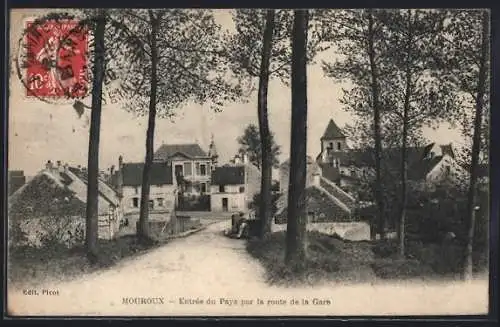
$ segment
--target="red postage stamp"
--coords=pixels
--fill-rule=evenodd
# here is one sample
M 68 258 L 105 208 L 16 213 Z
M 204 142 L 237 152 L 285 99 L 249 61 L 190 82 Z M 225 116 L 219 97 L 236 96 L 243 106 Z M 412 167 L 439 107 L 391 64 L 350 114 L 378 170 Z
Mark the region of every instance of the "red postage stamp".
M 47 20 L 35 25 L 32 21 L 27 23 L 26 44 L 27 57 L 26 70 L 26 80 L 27 96 L 46 97 L 80 97 L 85 96 L 88 90 L 87 64 L 88 52 L 88 29 L 79 26 L 78 21 L 70 20 Z

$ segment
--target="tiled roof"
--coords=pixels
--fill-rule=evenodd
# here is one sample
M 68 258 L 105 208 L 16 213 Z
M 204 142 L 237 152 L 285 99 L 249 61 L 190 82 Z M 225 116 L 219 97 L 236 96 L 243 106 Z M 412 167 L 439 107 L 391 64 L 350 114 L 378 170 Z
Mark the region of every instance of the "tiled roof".
M 427 156 L 434 145 L 434 143 L 420 147 L 407 147 L 408 178 L 412 180 L 419 180 L 424 178 L 441 160 L 442 156 L 429 157 Z M 330 153 L 329 158 L 339 160 L 341 166 L 350 166 L 361 167 L 374 166 L 374 155 L 372 147 L 361 150 L 352 150 L 340 152 L 334 152 Z M 390 169 L 399 170 L 401 165 L 401 148 L 385 148 L 382 153 L 383 164 Z M 320 165 L 323 171 L 323 176 L 332 181 L 334 181 L 340 177 L 337 170 L 327 163 L 321 163 Z M 454 157 L 454 154 L 451 145 L 442 145 L 441 147 L 443 154 L 447 154 Z M 316 161 L 321 162 L 321 158 L 319 155 Z
M 443 155 L 446 154 L 448 154 L 450 157 L 455 158 L 455 155 L 451 144 L 446 144 L 448 145 L 441 145 L 441 148 Z
M 33 182 L 44 176 L 54 181 L 60 187 L 66 187 L 74 193 L 75 197 L 84 203 L 86 203 L 87 197 L 87 189 L 79 187 L 78 184 L 73 182 L 78 181 L 87 184 L 87 179 L 80 169 L 73 167 L 68 167 L 68 171 L 60 171 L 56 169 L 48 170 L 43 170 L 40 172 L 32 179 L 15 192 L 9 199 L 10 202 L 17 201 L 22 196 L 23 190 Z M 98 185 L 99 195 L 103 198 L 110 204 L 118 207 L 120 200 L 116 192 L 101 180 L 98 180 Z M 107 208 L 104 206 L 99 206 L 99 214 L 103 214 L 107 212 Z
M 345 138 L 345 136 L 342 131 L 336 124 L 333 120 L 332 118 L 329 122 L 327 127 L 321 139 L 330 139 L 341 138 Z
M 197 158 L 208 158 L 208 155 L 202 149 L 198 144 L 163 144 L 154 154 L 154 160 L 167 160 L 176 154 L 179 153 L 187 157 L 192 159 Z
M 212 173 L 212 185 L 239 185 L 245 183 L 245 166 L 223 166 L 221 167 L 217 167 Z
M 119 201 L 118 195 L 115 189 L 99 178 L 98 179 L 98 186 L 99 194 L 105 198 L 111 203 L 118 206 L 120 199 Z M 88 176 L 86 172 L 82 172 L 82 170 L 75 167 L 68 167 L 68 170 L 81 180 L 86 184 L 88 183 Z M 71 184 L 72 177 L 64 172 L 60 174 L 62 178 L 62 182 Z
M 153 185 L 173 185 L 173 179 L 171 166 L 167 163 L 159 162 L 153 162 L 151 167 L 150 184 Z M 123 186 L 142 186 L 142 178 L 144 163 L 124 163 L 122 172 L 123 178 Z
M 334 167 L 329 164 L 320 164 L 322 176 L 325 178 L 326 178 L 335 183 L 339 181 L 340 177 L 340 173 L 338 168 Z
M 410 166 L 408 168 L 408 179 L 411 180 L 421 180 L 425 179 L 428 173 L 441 161 L 443 157 L 441 156 L 436 156 L 438 157 L 428 158 L 430 159 L 425 159 L 419 162 L 415 162 Z
M 306 208 L 307 212 L 314 212 L 318 214 L 322 213 L 325 214 L 324 219 L 330 221 L 338 221 L 338 222 L 350 220 L 350 215 L 329 198 L 326 194 L 315 187 L 311 186 L 306 189 Z M 283 195 L 282 200 L 281 207 L 276 214 L 275 219 L 282 221 L 286 221 L 287 215 L 287 195 Z

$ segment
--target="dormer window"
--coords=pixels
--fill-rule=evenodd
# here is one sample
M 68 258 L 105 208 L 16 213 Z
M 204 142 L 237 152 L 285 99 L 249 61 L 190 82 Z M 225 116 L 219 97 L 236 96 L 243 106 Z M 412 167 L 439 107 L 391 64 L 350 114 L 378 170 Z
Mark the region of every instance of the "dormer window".
M 341 151 L 341 142 L 337 142 L 337 150 L 340 151 Z
M 334 146 L 333 142 L 330 142 L 328 148 L 329 149 L 333 149 L 334 147 Z

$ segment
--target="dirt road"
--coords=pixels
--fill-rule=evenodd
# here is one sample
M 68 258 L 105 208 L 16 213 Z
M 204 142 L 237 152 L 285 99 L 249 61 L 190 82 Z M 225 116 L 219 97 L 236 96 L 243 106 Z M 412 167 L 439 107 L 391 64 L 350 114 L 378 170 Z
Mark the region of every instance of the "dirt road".
M 20 315 L 104 315 L 108 316 L 129 315 L 169 316 L 192 315 L 346 315 L 431 314 L 476 314 L 485 312 L 488 301 L 488 283 L 484 280 L 477 280 L 471 283 L 427 284 L 412 283 L 364 285 L 342 285 L 333 283 L 313 288 L 280 288 L 266 286 L 264 279 L 264 271 L 260 264 L 245 252 L 244 241 L 229 239 L 222 235 L 222 230 L 228 227 L 229 222 L 221 222 L 209 226 L 206 230 L 183 239 L 178 239 L 144 255 L 123 262 L 109 270 L 97 272 L 72 281 L 29 290 L 8 289 L 8 304 L 10 313 Z

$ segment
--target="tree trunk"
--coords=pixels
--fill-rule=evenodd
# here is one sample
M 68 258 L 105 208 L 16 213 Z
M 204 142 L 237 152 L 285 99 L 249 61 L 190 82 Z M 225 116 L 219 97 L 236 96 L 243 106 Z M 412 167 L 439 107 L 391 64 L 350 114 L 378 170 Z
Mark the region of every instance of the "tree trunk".
M 139 225 L 137 231 L 139 239 L 143 241 L 149 241 L 149 224 L 148 220 L 149 210 L 150 180 L 150 174 L 153 161 L 154 149 L 154 136 L 156 116 L 157 71 L 158 58 L 157 43 L 158 19 L 150 12 L 151 30 L 151 80 L 150 97 L 148 123 L 148 127 L 146 137 L 146 153 L 143 172 L 142 183 L 140 209 Z
M 261 181 L 260 204 L 259 212 L 261 223 L 261 231 L 260 235 L 262 239 L 271 232 L 271 224 L 272 198 L 271 194 L 272 174 L 272 142 L 269 127 L 267 102 L 269 79 L 269 69 L 274 28 L 275 11 L 271 9 L 267 11 L 266 20 L 266 24 L 263 37 L 263 45 L 259 79 L 258 102 L 258 111 L 259 127 L 261 143 L 261 154 L 262 161 L 261 165 L 262 169 Z
M 95 44 L 93 74 L 92 98 L 88 158 L 87 195 L 86 218 L 86 247 L 88 259 L 93 263 L 97 259 L 98 251 L 97 245 L 98 235 L 98 186 L 99 164 L 99 151 L 102 99 L 102 93 L 105 65 L 105 46 L 104 42 L 105 26 L 106 23 L 104 10 L 99 10 L 95 32 Z
M 371 80 L 371 89 L 373 101 L 374 136 L 375 150 L 375 170 L 376 174 L 375 185 L 375 198 L 377 205 L 377 220 L 378 232 L 381 239 L 385 238 L 385 220 L 384 203 L 382 191 L 381 164 L 382 145 L 380 123 L 379 89 L 378 82 L 378 73 L 377 64 L 375 61 L 375 51 L 374 47 L 375 37 L 373 14 L 372 9 L 368 9 L 368 52 L 370 64 Z
M 412 40 L 413 38 L 412 14 L 411 10 L 408 10 L 408 32 L 406 48 L 407 54 L 405 66 L 405 95 L 403 107 L 403 127 L 402 134 L 401 157 L 401 201 L 400 218 L 398 226 L 399 254 L 401 258 L 405 258 L 405 230 L 406 218 L 407 196 L 407 145 L 409 122 L 410 99 L 412 86 L 411 85 Z
M 285 261 L 287 265 L 291 266 L 303 263 L 306 256 L 306 226 L 307 222 L 306 207 L 306 177 L 307 133 L 307 82 L 306 57 L 308 18 L 308 14 L 307 10 L 295 10 L 294 17 L 294 22 L 292 34 L 292 63 L 291 80 L 292 102 L 290 164 L 290 175 L 288 197 L 288 208 L 286 242 L 286 250 Z
M 486 63 L 489 51 L 489 19 L 488 14 L 485 10 L 483 14 L 482 37 L 481 54 L 478 81 L 475 108 L 474 129 L 470 171 L 470 181 L 469 183 L 467 213 L 469 218 L 468 223 L 467 246 L 466 244 L 462 277 L 465 281 L 472 279 L 473 273 L 473 263 L 472 259 L 476 209 L 476 198 L 477 196 L 476 187 L 478 176 L 478 167 L 481 144 L 481 127 L 484 103 L 484 96 L 486 92 Z

